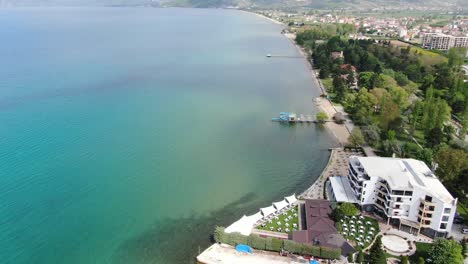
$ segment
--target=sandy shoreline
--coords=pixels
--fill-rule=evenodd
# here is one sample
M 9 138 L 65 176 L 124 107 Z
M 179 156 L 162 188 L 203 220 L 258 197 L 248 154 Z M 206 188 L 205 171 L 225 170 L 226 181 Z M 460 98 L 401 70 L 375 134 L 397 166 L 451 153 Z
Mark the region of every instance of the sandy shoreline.
M 334 136 L 340 145 L 344 146 L 348 144 L 348 138 L 350 134 L 348 128 L 344 125 L 337 124 L 334 122 L 326 122 L 325 126 Z M 312 79 L 320 90 L 321 94 L 327 94 L 320 80 L 317 76 L 311 64 L 308 60 L 308 56 L 304 49 L 298 45 L 295 41 L 295 34 L 287 33 L 283 35 L 288 38 L 294 46 L 298 49 L 299 53 L 303 56 L 310 71 Z M 331 120 L 333 117 L 338 111 L 329 100 L 323 97 L 318 98 L 316 103 L 320 110 L 326 113 Z
M 285 24 L 281 22 L 266 16 L 258 13 L 252 12 L 241 10 L 242 11 L 249 13 L 254 14 L 260 17 L 268 20 L 276 24 L 282 25 L 286 25 Z

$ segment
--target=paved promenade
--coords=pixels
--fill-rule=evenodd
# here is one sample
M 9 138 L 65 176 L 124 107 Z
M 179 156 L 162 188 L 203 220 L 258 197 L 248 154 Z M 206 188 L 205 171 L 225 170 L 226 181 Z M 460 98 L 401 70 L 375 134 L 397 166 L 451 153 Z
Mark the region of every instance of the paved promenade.
M 340 148 L 336 148 L 331 150 L 329 161 L 322 173 L 317 181 L 300 195 L 299 194 L 299 198 L 304 199 L 326 199 L 323 195 L 323 191 L 324 185 L 328 177 L 335 176 L 346 176 L 348 168 L 348 160 L 350 156 L 363 156 L 363 153 L 359 151 L 355 151 L 345 150 Z
M 247 264 L 291 264 L 308 263 L 304 260 L 294 259 L 290 257 L 281 257 L 278 253 L 255 250 L 253 254 L 237 252 L 233 247 L 228 245 L 222 244 L 214 244 L 197 257 L 198 261 L 205 264 L 240 264 L 238 263 Z

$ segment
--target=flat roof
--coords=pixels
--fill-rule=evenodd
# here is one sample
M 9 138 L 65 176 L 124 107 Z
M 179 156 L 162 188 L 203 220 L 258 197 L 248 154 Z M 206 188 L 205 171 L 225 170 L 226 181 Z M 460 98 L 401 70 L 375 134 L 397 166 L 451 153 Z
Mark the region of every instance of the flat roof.
M 352 189 L 348 177 L 343 177 L 338 176 L 334 177 L 330 177 L 330 182 L 335 198 L 337 202 L 357 203 L 359 202 L 356 198 L 352 191 Z
M 352 161 L 358 161 L 370 177 L 379 177 L 387 181 L 390 187 L 395 190 L 413 190 L 414 187 L 418 187 L 424 190 L 429 194 L 437 198 L 445 203 L 450 203 L 454 200 L 453 196 L 449 193 L 445 187 L 435 175 L 423 161 L 412 159 L 406 159 L 382 157 L 361 157 L 353 156 L 349 159 Z

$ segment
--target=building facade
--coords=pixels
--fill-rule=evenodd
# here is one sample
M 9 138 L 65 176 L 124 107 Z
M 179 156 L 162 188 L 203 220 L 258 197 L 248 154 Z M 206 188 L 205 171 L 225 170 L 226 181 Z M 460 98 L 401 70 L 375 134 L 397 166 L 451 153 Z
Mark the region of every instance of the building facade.
M 422 47 L 428 49 L 449 50 L 450 48 L 457 47 L 468 47 L 468 37 L 460 36 L 453 36 L 440 33 L 427 33 L 423 35 L 422 40 Z
M 456 211 L 457 199 L 452 197 L 451 195 L 424 162 L 412 159 L 405 159 L 378 157 L 358 157 L 354 156 L 349 159 L 348 177 L 351 188 L 362 210 L 369 212 L 373 211 L 391 223 L 408 232 L 415 234 L 422 233 L 431 237 L 445 237 L 451 230 L 454 216 Z

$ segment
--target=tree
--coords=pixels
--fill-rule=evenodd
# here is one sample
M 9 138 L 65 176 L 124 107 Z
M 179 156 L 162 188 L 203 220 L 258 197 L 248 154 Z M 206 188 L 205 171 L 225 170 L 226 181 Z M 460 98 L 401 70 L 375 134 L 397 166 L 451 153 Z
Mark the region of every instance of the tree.
M 408 78 L 404 73 L 400 72 L 395 72 L 395 80 L 396 80 L 398 85 L 403 86 L 407 86 L 405 85 L 409 84 L 409 80 Z
M 379 119 L 379 124 L 381 128 L 385 130 L 389 127 L 390 123 L 394 122 L 396 119 L 400 117 L 400 109 L 398 105 L 394 102 L 393 102 L 391 98 L 386 95 L 385 94 L 382 98 L 381 103 L 381 111 Z
M 361 263 L 364 262 L 364 254 L 362 250 L 359 250 L 357 258 L 357 262 Z
M 364 144 L 365 142 L 364 137 L 361 131 L 358 127 L 355 127 L 348 138 L 348 142 L 353 146 L 360 146 Z
M 373 86 L 372 79 L 374 75 L 374 73 L 372 72 L 361 72 L 359 75 L 358 83 L 361 88 L 365 88 L 370 89 L 374 88 Z
M 317 122 L 322 123 L 324 123 L 327 119 L 328 121 L 328 115 L 324 112 L 320 111 L 322 112 L 318 112 L 316 115 L 316 118 Z
M 435 127 L 429 131 L 428 132 L 426 136 L 427 140 L 427 143 L 429 147 L 433 148 L 441 143 L 445 137 L 443 132 L 441 128 Z
M 345 91 L 345 85 L 343 79 L 339 76 L 335 76 L 333 80 L 333 90 L 336 94 L 337 99 L 341 101 L 344 97 Z
M 352 252 L 349 253 L 347 258 L 348 262 L 353 263 L 354 261 L 354 256 Z
M 429 252 L 429 256 L 433 264 L 443 264 L 447 263 L 456 264 L 463 264 L 462 246 L 457 242 L 453 240 L 441 239 L 436 239 L 431 248 Z
M 434 88 L 429 88 L 426 92 L 426 97 L 423 103 L 422 112 L 423 113 L 421 121 L 421 125 L 425 131 L 427 133 L 434 128 L 437 127 L 442 129 L 445 123 L 450 117 L 450 108 L 445 100 L 440 98 L 436 97 Z
M 321 79 L 325 79 L 325 78 L 329 77 L 330 73 L 330 71 L 328 67 L 322 67 L 319 72 L 319 78 Z
M 467 49 L 458 47 L 459 48 L 453 48 L 449 49 L 447 56 L 448 58 L 448 65 L 451 67 L 458 69 L 463 64 L 467 51 Z
M 382 247 L 381 236 L 379 236 L 375 241 L 371 248 L 370 247 L 369 261 L 370 263 L 377 264 L 386 264 L 386 257 Z
M 350 203 L 342 203 L 339 207 L 339 211 L 340 209 L 343 214 L 343 215 L 350 216 L 355 216 L 359 214 L 359 211 L 354 204 Z
M 461 172 L 468 169 L 468 154 L 464 151 L 459 149 L 455 149 L 448 147 L 442 147 L 436 154 L 434 160 L 438 163 L 437 174 L 439 178 L 446 182 L 455 180 L 460 176 Z
M 423 257 L 419 257 L 418 260 L 417 264 L 425 264 L 425 261 Z
M 408 264 L 408 256 L 403 256 L 401 260 L 401 264 Z
M 370 145 L 375 146 L 381 139 L 380 135 L 381 131 L 379 127 L 373 124 L 368 126 L 362 127 L 362 132 L 366 140 Z

